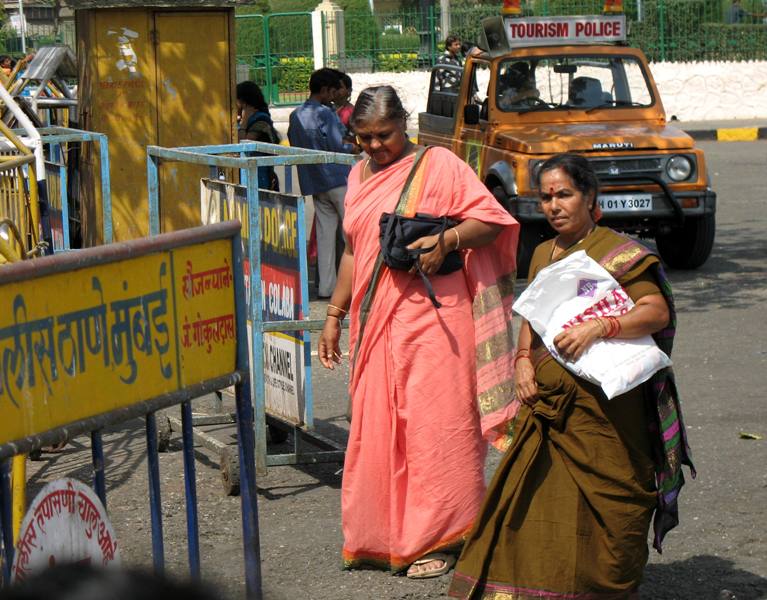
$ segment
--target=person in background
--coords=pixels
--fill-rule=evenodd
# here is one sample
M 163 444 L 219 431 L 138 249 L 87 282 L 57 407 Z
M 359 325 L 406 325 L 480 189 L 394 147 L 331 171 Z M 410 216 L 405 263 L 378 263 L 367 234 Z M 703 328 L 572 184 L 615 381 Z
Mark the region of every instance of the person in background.
M 511 306 L 519 225 L 495 200 L 468 165 L 447 149 L 436 147 L 426 150 L 413 144 L 406 133 L 407 113 L 391 85 L 364 89 L 358 96 L 350 122 L 368 159 L 357 164 L 350 173 L 344 224 L 347 244 L 319 342 L 318 357 L 325 368 L 332 369 L 340 360 L 341 319 L 350 314 L 350 369 L 351 423 L 344 465 L 342 491 L 343 556 L 345 569 L 375 566 L 421 579 L 446 574 L 475 516 L 484 492 L 484 462 L 488 440 L 501 445 L 516 406 L 506 388 L 511 385 Z M 418 260 L 443 306 L 435 308 L 418 274 L 376 265 L 380 252 L 380 220 L 382 213 L 394 211 L 415 163 L 417 167 L 407 196 L 409 216 L 415 212 L 447 217 L 461 222 L 440 235 L 423 236 L 409 246 L 425 250 Z M 436 274 L 448 253 L 457 249 L 463 257 L 463 268 L 448 274 Z
M 341 83 L 334 104 L 336 108 L 336 112 L 343 125 L 349 132 L 349 120 L 353 111 L 354 107 L 350 100 L 352 93 L 352 82 L 351 78 L 348 74 L 338 71 Z
M 344 214 L 344 199 L 350 166 L 335 164 L 298 165 L 298 176 L 302 193 L 313 197 L 317 230 L 317 247 L 319 282 L 318 296 L 327 299 L 335 287 L 337 278 L 336 239 Z M 345 130 L 335 111 L 329 106 L 337 96 L 341 83 L 337 72 L 326 67 L 313 72 L 309 80 L 310 97 L 290 114 L 289 121 L 288 138 L 292 146 L 329 152 L 350 153 L 355 151 L 354 145 L 344 141 Z
M 12 58 L 8 55 L 0 55 L 0 70 L 6 77 L 10 76 L 14 68 L 15 64 Z
M 451 34 L 445 39 L 445 50 L 443 54 L 439 56 L 436 62 L 437 66 L 444 65 L 459 67 L 463 67 L 463 61 L 461 56 L 462 44 L 459 37 Z M 448 90 L 457 90 L 460 84 L 461 74 L 451 70 L 439 70 L 437 74 L 439 82 L 439 89 L 443 91 Z
M 754 13 L 746 11 L 741 4 L 741 0 L 732 0 L 731 4 L 728 8 L 725 15 L 725 23 L 730 24 L 753 23 L 766 16 L 764 13 Z
M 667 368 L 630 391 L 609 401 L 600 387 L 577 376 L 556 361 L 526 320 L 520 326 L 515 362 L 514 394 L 523 405 L 514 424 L 513 441 L 496 471 L 474 529 L 468 537 L 454 575 L 449 596 L 466 599 L 541 598 L 560 600 L 579 598 L 638 598 L 638 589 L 648 557 L 647 536 L 654 512 L 655 546 L 659 551 L 664 535 L 678 523 L 677 497 L 684 482 L 682 463 L 692 468 L 673 373 Z M 595 341 L 605 338 L 631 340 L 655 333 L 658 347 L 670 354 L 675 322 L 671 290 L 657 256 L 628 237 L 596 224 L 600 215 L 597 177 L 585 157 L 564 153 L 546 160 L 537 172 L 541 211 L 558 236 L 537 246 L 530 265 L 530 281 L 547 266 L 582 250 L 611 273 L 635 304 L 623 315 L 595 318 L 570 327 L 553 338 L 556 350 L 565 360 L 575 362 Z
M 248 140 L 273 144 L 279 144 L 280 137 L 273 124 L 267 103 L 259 86 L 254 81 L 245 81 L 238 84 L 236 88 L 236 98 L 238 129 L 238 142 Z M 258 167 L 258 173 L 259 189 L 279 190 L 279 184 L 273 167 Z
M 499 74 L 497 88 L 497 104 L 501 110 L 510 110 L 514 107 L 518 108 L 534 106 L 540 95 L 533 82 L 529 64 L 524 61 L 518 61 L 506 67 L 505 71 Z

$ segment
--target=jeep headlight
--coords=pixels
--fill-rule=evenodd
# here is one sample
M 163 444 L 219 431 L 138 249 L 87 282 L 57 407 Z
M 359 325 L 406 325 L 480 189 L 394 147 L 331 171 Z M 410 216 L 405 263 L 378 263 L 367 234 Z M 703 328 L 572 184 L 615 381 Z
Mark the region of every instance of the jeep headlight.
M 668 176 L 672 181 L 677 182 L 683 181 L 689 178 L 692 172 L 692 162 L 686 156 L 676 155 L 669 159 L 666 165 L 666 172 Z

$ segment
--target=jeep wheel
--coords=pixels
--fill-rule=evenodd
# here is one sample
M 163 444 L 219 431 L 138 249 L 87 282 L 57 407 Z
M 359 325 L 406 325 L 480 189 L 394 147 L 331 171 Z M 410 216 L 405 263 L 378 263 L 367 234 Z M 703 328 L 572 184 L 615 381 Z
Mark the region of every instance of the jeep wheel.
M 715 235 L 715 215 L 704 215 L 703 217 L 693 218 L 687 218 L 682 227 L 672 229 L 671 233 L 656 236 L 657 248 L 662 258 L 669 267 L 680 269 L 695 269 L 704 264 L 712 251 Z

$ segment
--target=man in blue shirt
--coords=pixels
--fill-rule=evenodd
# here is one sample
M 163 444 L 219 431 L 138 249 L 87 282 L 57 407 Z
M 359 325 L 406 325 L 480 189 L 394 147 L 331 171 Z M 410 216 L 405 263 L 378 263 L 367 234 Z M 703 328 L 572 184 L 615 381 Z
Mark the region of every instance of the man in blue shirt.
M 343 206 L 350 166 L 334 164 L 298 165 L 298 177 L 302 193 L 313 197 L 317 229 L 317 247 L 320 297 L 330 297 L 335 286 L 337 273 L 336 242 L 343 218 L 344 210 Z M 355 147 L 342 141 L 346 130 L 334 110 L 328 106 L 335 97 L 341 85 L 339 75 L 330 69 L 324 68 L 312 73 L 309 83 L 310 97 L 290 114 L 288 136 L 291 146 L 332 152 L 351 153 Z

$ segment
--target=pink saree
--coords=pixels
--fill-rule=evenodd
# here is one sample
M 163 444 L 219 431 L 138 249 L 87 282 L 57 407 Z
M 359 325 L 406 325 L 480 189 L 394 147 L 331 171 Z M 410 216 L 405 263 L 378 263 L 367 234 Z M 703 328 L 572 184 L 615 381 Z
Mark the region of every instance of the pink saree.
M 382 212 L 393 212 L 414 159 L 412 154 L 360 183 L 361 162 L 351 170 L 346 198 L 344 228 L 354 253 L 350 341 L 354 359 L 349 388 L 353 414 L 345 460 L 342 491 L 343 556 L 346 569 L 369 564 L 398 572 L 429 551 L 458 548 L 471 527 L 484 495 L 484 462 L 487 440 L 503 450 L 509 442 L 509 425 L 519 405 L 512 400 L 513 354 L 511 315 L 518 223 L 500 206 L 467 165 L 446 149 L 433 148 L 425 155 L 411 190 L 417 200 L 417 212 L 464 220 L 470 218 L 506 226 L 493 244 L 484 248 L 464 251 L 464 270 L 430 278 L 442 308 L 435 310 L 418 275 L 383 268 L 362 340 L 358 343 L 360 309 L 379 250 L 378 222 Z M 415 212 L 414 202 L 408 203 L 409 213 Z

